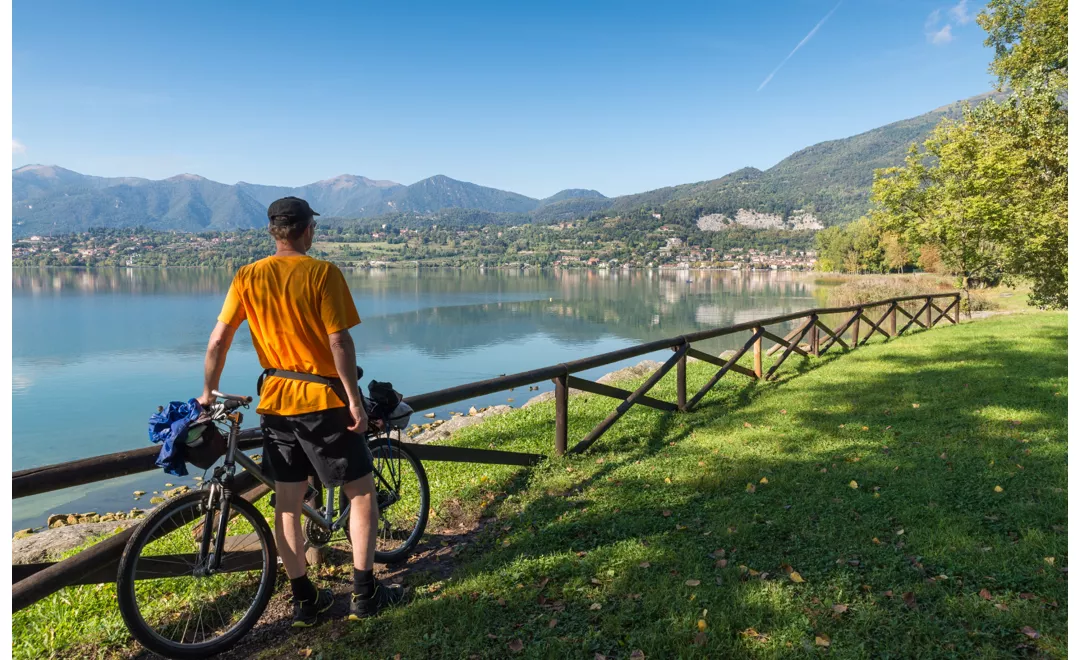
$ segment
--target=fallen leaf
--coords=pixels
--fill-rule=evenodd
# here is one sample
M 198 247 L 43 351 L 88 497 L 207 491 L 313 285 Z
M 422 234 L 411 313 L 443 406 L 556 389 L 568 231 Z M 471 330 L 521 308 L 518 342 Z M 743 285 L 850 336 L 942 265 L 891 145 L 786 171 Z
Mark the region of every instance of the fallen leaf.
M 499 606 L 504 606 L 507 604 L 506 603 L 505 599 L 501 598 L 499 598 L 497 602 Z
M 508 643 L 508 647 L 511 652 L 517 653 L 523 650 L 524 644 L 521 639 L 516 639 Z
M 748 483 L 746 486 L 746 492 L 752 494 L 756 492 L 756 488 L 752 483 Z
M 752 639 L 756 641 L 763 642 L 768 641 L 768 636 L 764 634 L 760 633 L 753 628 L 749 628 L 739 633 L 744 637 Z
M 640 569 L 641 568 L 646 569 L 650 567 L 651 566 L 650 562 L 646 561 L 644 561 L 639 564 Z
M 815 645 L 822 647 L 829 647 L 831 644 L 831 640 L 826 634 L 820 634 L 815 636 Z
M 893 594 L 892 590 L 886 590 L 883 595 L 890 598 L 893 597 L 894 594 Z
M 801 583 L 806 582 L 797 571 L 793 571 L 788 575 L 792 582 L 797 583 Z
M 848 610 L 848 605 L 844 604 L 837 604 L 832 607 L 833 611 L 838 614 L 845 614 Z
M 488 633 L 487 636 L 488 638 L 494 640 L 499 638 L 495 635 L 491 633 Z
M 554 628 L 557 624 L 557 620 L 555 619 L 551 619 L 548 624 L 549 629 L 550 628 Z
M 726 568 L 727 564 L 728 564 L 728 560 L 724 559 L 720 559 L 716 562 L 716 566 L 720 568 Z
M 999 493 L 1005 492 L 1004 491 L 1004 490 L 1000 485 L 996 485 L 994 488 L 994 492 Z
M 918 403 L 913 403 L 912 406 L 914 408 L 919 408 L 920 404 Z
M 853 489 L 858 489 L 859 487 L 858 483 L 854 480 L 853 480 L 849 482 L 849 487 Z
M 1002 611 L 1006 611 L 1008 610 L 1008 606 L 1006 604 L 1002 603 L 997 603 L 994 607 Z
M 670 478 L 668 477 L 664 479 L 665 483 L 670 484 L 672 483 Z
M 645 654 L 640 650 L 633 650 L 629 656 L 630 660 L 645 660 Z
M 979 595 L 981 597 L 985 600 L 989 600 L 993 599 L 991 594 L 987 589 L 983 588 L 984 589 L 980 590 Z
M 947 460 L 947 454 L 948 453 L 944 452 L 938 457 L 942 460 Z
M 756 570 L 752 569 L 748 569 L 748 572 L 750 576 L 755 577 L 761 574 L 760 573 L 760 572 Z
M 876 537 L 875 537 L 872 539 L 872 543 L 879 545 L 881 544 L 881 541 Z
M 752 427 L 751 423 L 747 422 L 744 422 L 744 428 L 752 428 Z
M 302 657 L 306 658 L 311 657 L 313 652 L 311 648 L 305 648 L 299 650 L 298 654 Z
M 602 609 L 602 605 L 599 603 L 594 603 L 590 606 L 590 610 L 594 611 Z
M 590 582 L 595 585 L 600 585 L 602 584 L 600 580 L 596 578 L 592 578 L 591 577 Z
M 1032 639 L 1039 639 L 1041 636 L 1036 630 L 1029 626 L 1025 626 L 1021 629 L 1021 633 Z
M 676 524 L 676 530 L 681 531 L 687 529 L 687 526 L 679 524 Z
M 901 529 L 896 532 L 897 533 L 895 534 L 899 536 L 902 535 L 905 533 L 905 529 Z
M 698 464 L 698 466 L 703 467 L 705 466 L 705 462 L 703 461 L 699 461 Z
M 664 510 L 661 514 L 665 517 L 670 517 L 672 514 L 673 513 L 669 510 Z
M 778 412 L 780 412 L 780 414 L 785 414 L 787 413 L 786 409 L 782 409 Z
M 767 477 L 762 477 L 759 482 L 761 484 L 767 484 L 769 483 Z
M 704 646 L 707 642 L 707 632 L 698 632 L 695 636 L 693 644 L 696 646 Z
M 699 619 L 697 623 L 697 627 L 700 632 L 704 632 L 707 628 L 707 624 L 705 620 L 706 619 Z
M 690 579 L 685 582 L 686 586 L 693 587 L 699 586 L 700 584 L 700 580 L 694 579 Z
M 902 597 L 906 606 L 912 609 L 916 609 L 917 605 L 915 597 L 913 592 L 905 592 Z
M 1050 557 L 1045 557 L 1044 560 L 1046 563 L 1050 565 L 1054 565 L 1056 559 L 1052 556 L 1048 556 Z
M 1019 594 L 1019 598 L 1023 600 L 1030 600 L 1035 598 L 1035 595 L 1031 593 L 1025 592 Z
M 869 429 L 869 427 L 867 426 L 863 426 L 862 429 L 864 431 L 868 431 Z
M 605 655 L 599 653 L 595 653 L 594 658 L 594 660 L 607 660 Z

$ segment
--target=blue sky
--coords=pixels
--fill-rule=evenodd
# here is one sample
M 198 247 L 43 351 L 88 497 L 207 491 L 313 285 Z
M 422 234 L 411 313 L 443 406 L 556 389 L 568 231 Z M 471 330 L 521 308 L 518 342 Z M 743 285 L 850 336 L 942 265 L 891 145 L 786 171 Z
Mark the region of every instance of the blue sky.
M 973 17 L 981 7 L 975 2 L 903 0 L 789 0 L 781 2 L 494 2 L 490 3 L 108 2 L 15 0 L 13 12 L 13 166 L 44 162 L 95 175 L 162 178 L 190 171 L 223 182 L 299 185 L 345 173 L 411 183 L 436 173 L 542 198 L 568 187 L 594 188 L 611 196 L 718 177 L 746 165 L 767 168 L 802 146 L 857 133 L 987 91 L 994 83 L 987 71 L 991 54 Z

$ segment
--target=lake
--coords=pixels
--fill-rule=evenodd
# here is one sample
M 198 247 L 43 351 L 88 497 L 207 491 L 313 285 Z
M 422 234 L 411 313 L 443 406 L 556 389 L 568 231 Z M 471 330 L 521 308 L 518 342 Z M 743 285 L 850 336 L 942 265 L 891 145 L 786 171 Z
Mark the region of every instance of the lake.
M 437 270 L 344 271 L 363 322 L 353 332 L 365 384 L 371 379 L 392 382 L 397 390 L 409 395 L 572 360 L 647 341 L 825 305 L 829 286 L 806 273 L 709 271 L 553 271 L 544 272 Z M 15 470 L 147 446 L 147 418 L 161 405 L 201 394 L 205 345 L 233 273 L 211 269 L 114 270 L 18 269 L 13 271 L 13 466 Z M 133 501 L 133 490 L 160 491 L 166 483 L 195 483 L 189 478 L 174 478 L 157 471 L 13 501 L 13 529 L 41 525 L 49 513 L 127 510 L 148 500 Z M 245 325 L 235 339 L 220 385 L 225 392 L 253 395 L 260 368 Z M 438 413 L 516 400 L 515 406 L 536 395 L 519 389 L 449 406 Z M 746 337 L 728 336 L 702 346 L 715 352 L 741 345 Z M 593 379 L 625 365 L 611 365 L 585 374 Z M 630 360 L 626 364 L 667 357 L 660 353 Z

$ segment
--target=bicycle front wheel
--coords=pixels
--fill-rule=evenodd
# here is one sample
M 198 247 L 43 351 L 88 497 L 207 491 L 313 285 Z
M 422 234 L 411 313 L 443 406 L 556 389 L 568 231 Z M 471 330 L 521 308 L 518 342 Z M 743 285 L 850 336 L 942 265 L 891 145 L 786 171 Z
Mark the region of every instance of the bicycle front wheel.
M 400 443 L 384 440 L 377 440 L 369 443 L 374 465 L 374 478 L 379 507 L 379 519 L 376 540 L 375 560 L 382 563 L 392 563 L 403 560 L 420 541 L 427 523 L 430 504 L 430 495 L 426 473 L 420 461 Z
M 216 570 L 207 570 L 207 560 L 217 546 L 218 521 L 221 508 L 220 498 L 211 504 L 209 491 L 204 490 L 179 497 L 163 504 L 144 520 L 127 544 L 119 566 L 117 588 L 119 609 L 131 634 L 147 649 L 169 658 L 202 658 L 227 650 L 252 628 L 264 611 L 273 592 L 276 573 L 276 552 L 272 533 L 265 519 L 253 505 L 238 497 L 231 498 L 222 554 Z M 210 529 L 208 546 L 203 546 L 207 523 Z

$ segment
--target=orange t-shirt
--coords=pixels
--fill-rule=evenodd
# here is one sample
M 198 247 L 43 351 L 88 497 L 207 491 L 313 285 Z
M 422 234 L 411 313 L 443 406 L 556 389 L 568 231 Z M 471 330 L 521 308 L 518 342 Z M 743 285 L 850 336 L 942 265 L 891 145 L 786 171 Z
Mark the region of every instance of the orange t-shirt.
M 338 377 L 328 335 L 350 328 L 361 322 L 343 275 L 334 264 L 305 256 L 271 256 L 240 268 L 233 280 L 218 320 L 235 328 L 247 319 L 253 343 L 263 368 L 273 368 L 332 377 Z M 328 385 L 271 376 L 264 381 L 257 410 L 259 414 L 300 415 L 345 406 Z

